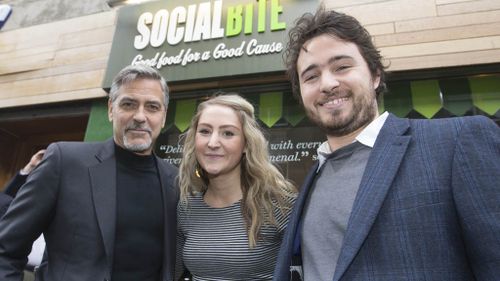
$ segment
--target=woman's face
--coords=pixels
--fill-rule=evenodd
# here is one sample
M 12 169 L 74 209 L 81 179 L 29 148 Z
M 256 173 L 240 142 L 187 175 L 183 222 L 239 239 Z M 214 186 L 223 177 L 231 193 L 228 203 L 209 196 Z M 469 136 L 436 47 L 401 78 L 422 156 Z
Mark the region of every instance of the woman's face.
M 210 105 L 202 111 L 197 125 L 197 129 L 195 137 L 195 153 L 199 164 L 207 173 L 209 178 L 213 178 L 221 176 L 240 176 L 240 162 L 245 149 L 245 139 L 243 133 L 242 125 L 239 117 L 233 109 L 229 107 L 220 105 Z

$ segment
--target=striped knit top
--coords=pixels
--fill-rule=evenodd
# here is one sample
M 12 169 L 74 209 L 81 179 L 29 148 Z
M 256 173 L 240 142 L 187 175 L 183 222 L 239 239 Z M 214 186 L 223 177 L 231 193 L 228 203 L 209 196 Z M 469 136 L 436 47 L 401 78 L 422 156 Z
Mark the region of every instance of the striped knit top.
M 261 228 L 260 237 L 255 247 L 250 249 L 248 245 L 248 238 L 245 225 L 241 211 L 241 201 L 225 208 L 214 208 L 206 205 L 201 194 L 190 197 L 187 205 L 181 201 L 178 206 L 178 219 L 179 245 L 178 250 L 185 267 L 191 272 L 194 281 L 201 281 L 272 280 L 273 272 L 284 230 L 288 222 L 288 215 L 283 215 L 281 211 L 275 210 L 277 226 L 265 225 Z

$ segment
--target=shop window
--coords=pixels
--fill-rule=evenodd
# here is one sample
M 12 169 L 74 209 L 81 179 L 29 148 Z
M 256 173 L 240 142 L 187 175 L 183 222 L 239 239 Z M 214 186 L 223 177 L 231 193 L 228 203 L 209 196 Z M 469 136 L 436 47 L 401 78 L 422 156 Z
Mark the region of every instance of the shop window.
M 466 77 L 435 79 L 408 80 L 388 82 L 388 93 L 383 96 L 379 102 L 379 112 L 388 111 L 400 117 L 421 118 L 439 118 L 472 115 L 484 115 L 496 120 L 500 118 L 500 75 L 481 75 Z M 287 177 L 300 185 L 309 169 L 316 159 L 316 150 L 319 145 L 326 140 L 324 133 L 308 120 L 299 102 L 293 97 L 289 86 L 271 87 L 263 89 L 249 89 L 235 90 L 251 102 L 255 107 L 257 119 L 268 138 L 271 160 L 278 165 Z M 182 146 L 179 140 L 179 135 L 189 128 L 191 118 L 195 113 L 197 104 L 208 97 L 205 93 L 202 97 L 187 99 L 175 99 L 170 102 L 167 118 L 167 124 L 157 143 L 156 150 L 157 155 L 178 166 L 181 160 Z
M 316 147 L 326 139 L 323 133 L 307 119 L 300 105 L 292 96 L 290 89 L 281 91 L 259 91 L 251 93 L 240 93 L 254 105 L 257 119 L 269 143 L 270 155 L 272 161 L 278 165 L 286 176 L 300 186 L 305 175 L 316 158 Z M 206 96 L 198 98 L 173 100 L 169 106 L 169 111 L 167 115 L 167 124 L 157 142 L 156 149 L 156 154 L 175 165 L 180 165 L 182 150 L 182 144 L 179 139 L 180 134 L 186 131 L 189 127 L 191 118 L 194 114 L 197 106 Z
M 400 117 L 419 118 L 438 118 L 473 115 L 484 115 L 500 123 L 500 74 L 495 74 L 441 76 L 434 74 L 423 77 L 416 75 L 420 79 L 393 79 L 388 82 L 388 92 L 379 101 L 379 112 L 388 111 Z M 299 186 L 316 159 L 316 149 L 326 138 L 323 132 L 308 120 L 299 102 L 293 97 L 288 82 L 283 84 L 223 89 L 227 92 L 237 92 L 246 98 L 255 106 L 256 116 L 269 142 L 271 160 L 279 166 L 285 175 Z M 169 105 L 166 124 L 157 142 L 155 150 L 157 155 L 178 166 L 181 160 L 182 146 L 178 137 L 188 129 L 198 103 L 210 96 L 210 91 L 203 90 L 198 92 L 176 93 Z M 112 130 L 107 117 L 107 105 L 103 99 L 93 105 L 85 138 L 86 141 L 102 140 L 111 136 Z M 187 96 L 191 98 L 181 98 Z

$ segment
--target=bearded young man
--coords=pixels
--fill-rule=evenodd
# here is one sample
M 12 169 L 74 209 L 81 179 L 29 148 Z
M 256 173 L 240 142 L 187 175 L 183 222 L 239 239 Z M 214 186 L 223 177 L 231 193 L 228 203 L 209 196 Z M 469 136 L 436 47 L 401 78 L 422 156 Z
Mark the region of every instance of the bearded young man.
M 73 142 L 60 142 L 49 145 L 42 161 L 30 174 L 0 223 L 0 281 L 21 281 L 23 269 L 33 241 L 43 232 L 46 241 L 47 261 L 36 272 L 37 280 L 44 278 L 51 281 L 94 281 L 99 280 L 124 281 L 172 281 L 175 267 L 176 223 L 176 207 L 178 200 L 178 191 L 175 181 L 177 169 L 153 154 L 154 144 L 165 122 L 169 96 L 165 79 L 153 68 L 138 65 L 125 67 L 114 79 L 110 92 L 108 107 L 108 116 L 113 125 L 113 138 L 104 142 L 89 143 Z
M 379 116 L 377 98 L 385 89 L 384 69 L 379 52 L 372 43 L 370 35 L 354 17 L 320 8 L 315 15 L 305 14 L 291 31 L 286 56 L 287 68 L 295 93 L 299 93 L 307 116 L 326 133 L 327 140 L 318 150 L 318 162 L 312 168 L 301 189 L 284 238 L 275 271 L 274 280 L 283 281 L 299 275 L 304 281 L 353 280 L 496 280 L 500 273 L 500 130 L 496 124 L 487 118 L 479 116 L 433 120 L 417 120 L 403 119 L 386 112 Z

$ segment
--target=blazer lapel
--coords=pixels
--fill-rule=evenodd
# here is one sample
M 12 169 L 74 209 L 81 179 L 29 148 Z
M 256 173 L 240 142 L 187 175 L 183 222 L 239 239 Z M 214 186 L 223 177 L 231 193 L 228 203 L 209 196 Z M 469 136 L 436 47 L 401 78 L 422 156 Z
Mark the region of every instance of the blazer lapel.
M 294 254 L 300 254 L 300 222 L 304 205 L 315 177 L 318 165 L 318 161 L 317 161 L 309 171 L 299 191 L 299 194 L 290 215 L 289 221 L 285 232 L 276 263 L 274 274 L 273 281 L 290 280 L 290 268 Z
M 156 158 L 163 200 L 164 216 L 164 250 L 161 280 L 172 280 L 175 266 L 177 219 L 176 208 L 177 210 L 177 204 L 179 197 L 177 185 L 174 187 L 169 184 L 174 180 L 171 179 L 177 177 L 174 168 L 165 164 L 163 160 L 157 157 Z
M 376 218 L 399 167 L 405 153 L 411 137 L 403 135 L 409 129 L 409 121 L 406 119 L 400 119 L 391 114 L 387 119 L 378 136 L 368 162 L 353 206 L 340 255 L 333 280 L 339 280 L 346 271 L 360 249 L 368 234 Z
M 293 245 L 292 250 L 293 250 L 292 255 L 296 254 L 300 254 L 300 239 L 301 233 L 300 233 L 302 213 L 309 194 L 314 181 L 317 174 L 317 171 L 319 164 L 318 160 L 310 170 L 305 179 L 295 204 L 296 205 L 291 216 L 288 227 L 292 229 L 293 234 L 290 241 Z
M 114 144 L 113 140 L 108 140 L 103 147 L 104 148 L 95 155 L 99 162 L 97 165 L 89 167 L 89 171 L 91 183 L 93 201 L 98 223 L 100 229 L 109 266 L 111 268 L 113 264 L 113 254 L 115 233 L 116 213 L 116 164 L 114 154 Z

